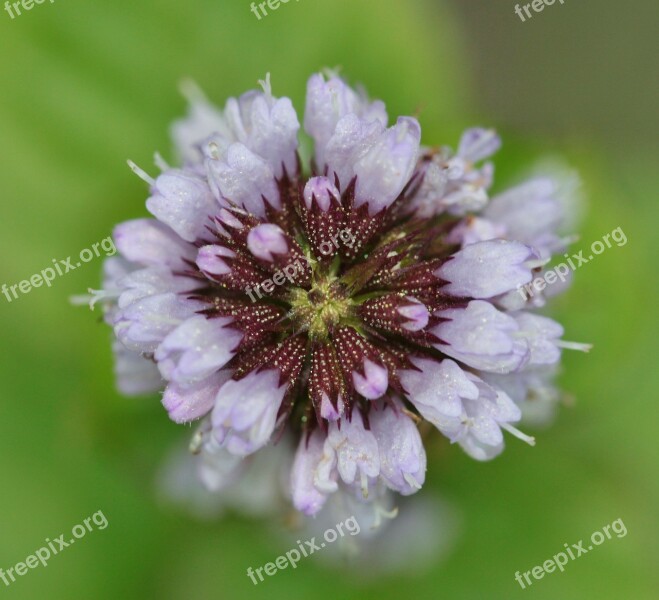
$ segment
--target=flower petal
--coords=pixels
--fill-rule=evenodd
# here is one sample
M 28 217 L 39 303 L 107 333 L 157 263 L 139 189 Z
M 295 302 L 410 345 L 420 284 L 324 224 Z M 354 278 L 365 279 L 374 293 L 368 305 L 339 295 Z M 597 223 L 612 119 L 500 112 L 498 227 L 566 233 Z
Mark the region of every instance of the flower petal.
M 197 176 L 183 171 L 171 170 L 160 175 L 156 180 L 152 195 L 147 201 L 146 205 L 148 210 L 160 221 L 168 225 L 183 239 L 189 242 L 193 242 L 207 234 L 206 227 L 211 224 L 211 218 L 217 216 L 220 207 L 214 198 L 206 182 Z
M 491 298 L 505 293 L 531 281 L 533 277 L 532 270 L 524 263 L 537 256 L 533 249 L 520 243 L 502 240 L 490 240 L 466 246 L 455 254 L 433 274 L 450 283 L 442 287 L 441 291 L 457 297 Z
M 155 358 L 158 362 L 158 367 L 164 378 L 185 387 L 199 383 L 224 366 L 234 356 L 243 334 L 229 326 L 232 322 L 232 318 L 207 318 L 201 315 L 195 315 L 182 323 L 168 335 L 158 347 L 155 353 Z
M 173 382 L 169 383 L 163 396 L 162 402 L 172 420 L 177 423 L 185 423 L 195 420 L 209 413 L 213 407 L 217 393 L 222 385 L 230 378 L 230 371 L 220 371 L 192 386 L 183 387 Z
M 373 215 L 389 207 L 400 194 L 412 175 L 418 157 L 421 133 L 420 125 L 416 119 L 408 117 L 401 117 L 395 126 L 384 132 L 374 144 L 354 165 L 354 172 L 357 177 L 356 206 L 369 202 L 369 213 Z
M 125 222 L 115 227 L 113 235 L 117 249 L 127 260 L 149 266 L 163 265 L 176 270 L 185 267 L 184 259 L 193 260 L 196 252 L 195 248 L 181 239 L 167 226 L 153 219 L 139 219 Z

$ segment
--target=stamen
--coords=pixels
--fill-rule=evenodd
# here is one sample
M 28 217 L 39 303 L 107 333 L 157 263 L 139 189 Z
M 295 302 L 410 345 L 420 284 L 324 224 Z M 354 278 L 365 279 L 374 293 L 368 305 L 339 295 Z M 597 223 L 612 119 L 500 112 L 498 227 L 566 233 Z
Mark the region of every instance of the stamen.
M 409 473 L 405 472 L 403 476 L 406 482 L 413 488 L 418 490 L 422 487 L 414 477 Z
M 261 86 L 264 92 L 268 98 L 272 99 L 271 73 L 270 75 L 269 71 L 266 76 L 265 80 L 259 80 L 258 82 Z
M 133 172 L 141 179 L 147 183 L 152 186 L 155 184 L 155 180 L 139 167 L 131 160 L 128 160 L 127 163 Z
M 374 502 L 375 519 L 371 529 L 378 529 L 382 522 L 382 517 L 392 520 L 397 517 L 399 511 L 398 507 L 395 507 L 390 511 L 385 510 L 380 504 Z
M 554 342 L 556 346 L 568 349 L 580 351 L 587 353 L 593 348 L 592 344 L 579 343 L 561 340 L 555 340 Z
M 341 67 L 337 66 L 338 67 L 330 68 L 326 67 L 321 70 L 322 74 L 328 79 L 341 76 L 340 75 Z
M 529 260 L 524 263 L 525 266 L 530 269 L 533 269 L 545 266 L 547 264 L 551 261 L 551 258 L 547 258 L 545 259 L 539 259 Z
M 170 165 L 165 161 L 159 152 L 154 153 L 154 162 L 155 164 L 162 172 L 167 171 L 171 169 Z
M 517 438 L 525 442 L 531 446 L 535 446 L 536 441 L 534 437 L 525 434 L 513 426 L 506 422 L 499 423 L 500 427 L 504 429 L 510 433 Z
M 202 429 L 198 429 L 195 433 L 192 438 L 189 445 L 189 449 L 190 453 L 194 455 L 198 455 L 201 451 L 201 449 L 203 444 L 203 440 L 205 436 L 205 431 Z
M 216 142 L 209 142 L 208 146 L 208 150 L 210 155 L 212 159 L 217 160 L 221 159 L 220 158 L 219 148 Z
M 559 240 L 562 245 L 568 246 L 573 244 L 577 242 L 581 239 L 581 236 L 577 234 L 573 234 L 573 235 L 564 236 Z
M 361 475 L 361 483 L 362 495 L 364 499 L 368 499 L 368 479 L 365 473 L 362 470 Z
M 77 306 L 82 306 L 86 304 L 90 304 L 90 300 L 93 299 L 91 295 L 84 294 L 82 295 L 74 295 L 69 297 L 69 301 L 72 305 Z
M 95 290 L 91 288 L 88 288 L 88 295 L 76 295 L 69 298 L 70 303 L 76 306 L 80 306 L 88 304 L 91 310 L 94 310 L 96 303 L 101 300 L 115 300 L 121 295 L 121 290 L 117 289 L 113 290 Z
M 180 92 L 189 104 L 206 103 L 207 99 L 200 87 L 196 83 L 193 79 L 183 79 L 179 85 Z
M 423 422 L 423 419 L 416 414 L 406 408 L 403 408 L 401 412 L 406 415 L 414 421 L 417 425 Z

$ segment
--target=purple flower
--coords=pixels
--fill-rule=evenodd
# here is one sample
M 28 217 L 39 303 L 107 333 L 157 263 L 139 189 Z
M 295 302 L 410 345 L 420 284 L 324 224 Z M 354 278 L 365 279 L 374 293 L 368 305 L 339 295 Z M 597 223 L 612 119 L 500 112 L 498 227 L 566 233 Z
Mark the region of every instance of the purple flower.
M 325 442 L 323 460 L 334 465 L 340 480 L 349 487 L 357 490 L 364 498 L 368 498 L 369 488 L 380 474 L 380 461 L 379 446 L 373 431 L 367 429 L 359 412 L 355 412 L 351 420 L 346 420 L 340 424 L 335 422 L 329 424 L 327 437 Z
M 215 216 L 219 211 L 219 206 L 215 201 L 206 181 L 202 177 L 182 171 L 171 170 L 164 173 L 157 178 L 153 187 L 153 194 L 147 201 L 147 208 L 156 218 L 170 227 L 182 239 L 189 242 L 193 242 L 205 233 L 204 226 L 209 215 Z
M 264 224 L 254 227 L 249 233 L 247 239 L 247 247 L 254 256 L 268 262 L 274 262 L 273 254 L 287 254 L 289 250 L 285 235 L 281 228 L 276 225 L 270 224 Z
M 380 475 L 387 487 L 404 495 L 410 495 L 421 489 L 425 480 L 426 456 L 420 435 L 416 425 L 411 418 L 404 413 L 402 404 L 397 403 L 392 405 L 383 404 L 380 411 L 374 411 L 371 420 L 371 426 L 379 447 Z
M 227 370 L 217 372 L 198 383 L 185 385 L 172 381 L 166 388 L 162 402 L 172 420 L 178 423 L 184 423 L 193 421 L 209 413 L 215 405 L 215 401 L 218 391 L 230 378 L 231 373 Z
M 139 219 L 117 226 L 114 237 L 119 254 L 106 262 L 104 290 L 93 292 L 115 334 L 116 372 L 121 392 L 134 395 L 164 388 L 162 404 L 176 423 L 202 422 L 192 444 L 199 477 L 209 489 L 226 493 L 247 476 L 245 466 L 262 456 L 273 457 L 288 469 L 288 499 L 303 514 L 316 516 L 331 499 L 370 508 L 373 525 L 394 514 L 391 492 L 411 496 L 424 485 L 427 459 L 417 424 L 425 421 L 478 461 L 493 458 L 504 448 L 504 431 L 530 443 L 534 442 L 515 428 L 532 394 L 541 394 L 552 407 L 557 395 L 550 380 L 563 348 L 587 350 L 588 346 L 562 341 L 563 327 L 512 299 L 517 288 L 530 282 L 546 259 L 566 242 L 555 233 L 564 216 L 551 181 L 538 179 L 489 199 L 494 170 L 487 160 L 501 144 L 495 132 L 477 127 L 464 133 L 456 151 L 422 148 L 420 123 L 412 117 L 399 117 L 392 127 L 383 103 L 370 100 L 336 76 L 313 75 L 308 84 L 304 125 L 314 144 L 314 158 L 307 169 L 297 153 L 300 122 L 289 98 L 275 98 L 269 81 L 218 109 L 188 84 L 191 111 L 171 129 L 183 166 L 174 170 L 158 159 L 163 172 L 154 179 L 131 163 L 132 169 L 150 184 L 147 207 L 156 219 Z
M 200 314 L 188 319 L 167 335 L 158 347 L 154 357 L 164 378 L 182 385 L 191 385 L 202 381 L 224 367 L 235 354 L 243 337 L 239 331 L 229 328 L 233 321 L 228 317 L 208 319 Z
M 502 240 L 491 240 L 468 245 L 458 252 L 435 272 L 436 276 L 449 282 L 442 290 L 453 296 L 486 299 L 505 293 L 531 281 L 533 277 L 531 269 L 524 264 L 537 256 L 532 248 L 519 243 Z
M 323 456 L 325 437 L 318 428 L 310 434 L 301 436 L 291 472 L 291 489 L 293 505 L 298 510 L 309 516 L 317 514 L 326 502 L 328 494 L 317 488 L 315 484 L 316 472 Z
M 327 212 L 330 208 L 333 201 L 338 205 L 339 199 L 341 194 L 334 184 L 326 177 L 315 177 L 308 180 L 304 190 L 304 199 L 307 210 L 312 210 L 313 201 L 317 203 L 322 212 Z
M 520 327 L 514 317 L 498 310 L 490 303 L 480 300 L 473 300 L 464 308 L 452 308 L 440 311 L 434 314 L 442 320 L 431 332 L 441 341 L 433 345 L 441 352 L 474 368 L 497 373 L 505 373 L 521 369 L 529 360 L 529 345 L 519 333 Z
M 563 252 L 565 243 L 556 233 L 564 218 L 562 207 L 557 197 L 557 185 L 551 178 L 535 178 L 494 197 L 482 213 L 489 221 L 501 224 L 505 230 L 505 236 L 534 246 L 542 257 L 549 257 L 553 253 Z
M 225 446 L 231 453 L 241 456 L 251 454 L 267 444 L 275 428 L 276 417 L 287 388 L 279 385 L 279 373 L 275 370 L 269 370 L 261 373 L 252 372 L 241 380 L 230 379 L 218 390 L 212 414 L 213 435 L 218 443 Z

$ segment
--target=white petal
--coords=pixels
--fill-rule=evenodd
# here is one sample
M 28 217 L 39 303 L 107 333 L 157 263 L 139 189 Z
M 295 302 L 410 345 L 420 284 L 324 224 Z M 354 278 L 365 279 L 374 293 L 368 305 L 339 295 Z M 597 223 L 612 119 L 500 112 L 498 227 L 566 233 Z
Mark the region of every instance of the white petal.
M 172 170 L 161 175 L 157 178 L 154 189 L 154 194 L 146 201 L 147 209 L 159 220 L 168 225 L 184 240 L 191 242 L 208 235 L 206 227 L 212 224 L 211 218 L 216 216 L 220 208 L 205 181 L 200 178 L 184 172 Z
M 536 256 L 532 248 L 518 242 L 499 240 L 490 240 L 466 246 L 454 255 L 433 274 L 450 283 L 442 287 L 443 292 L 459 297 L 490 298 L 505 293 L 531 281 L 533 277 L 531 269 L 523 263 Z
M 354 164 L 354 172 L 357 177 L 356 206 L 369 202 L 369 213 L 372 215 L 390 206 L 399 195 L 410 179 L 417 161 L 421 134 L 421 129 L 417 120 L 409 117 L 401 117 L 395 126 L 383 133 L 372 147 Z
M 266 214 L 262 196 L 264 196 L 273 207 L 280 208 L 279 192 L 275 180 L 275 173 L 265 160 L 251 151 L 243 144 L 237 143 L 230 146 L 227 153 L 226 160 L 207 159 L 206 163 L 210 185 L 218 200 L 222 199 L 242 207 L 258 217 L 262 218 Z
M 201 315 L 195 315 L 182 323 L 165 338 L 156 351 L 155 357 L 163 377 L 184 386 L 196 384 L 220 369 L 233 357 L 242 338 L 242 333 L 230 327 L 232 318 L 216 318 L 210 319 Z
M 172 420 L 177 423 L 184 423 L 192 421 L 209 413 L 213 407 L 218 390 L 230 378 L 230 371 L 220 371 L 190 387 L 182 387 L 176 383 L 169 383 L 163 396 L 162 402 Z
M 185 268 L 185 263 L 183 259 L 193 259 L 196 252 L 195 248 L 178 237 L 169 227 L 153 219 L 139 219 L 125 222 L 115 227 L 113 236 L 118 250 L 127 260 L 145 265 L 163 265 L 175 269 Z

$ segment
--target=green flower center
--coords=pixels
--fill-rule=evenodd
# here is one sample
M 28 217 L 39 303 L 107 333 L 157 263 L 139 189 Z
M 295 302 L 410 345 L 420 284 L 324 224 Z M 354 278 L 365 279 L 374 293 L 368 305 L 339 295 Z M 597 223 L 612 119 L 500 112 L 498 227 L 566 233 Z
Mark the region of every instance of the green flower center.
M 290 316 L 297 328 L 307 331 L 309 336 L 313 340 L 327 340 L 332 329 L 343 324 L 348 324 L 351 320 L 353 302 L 348 296 L 343 285 L 339 281 L 337 277 L 331 273 L 321 274 L 314 268 L 313 282 L 310 290 L 295 288 L 291 290 L 289 301 L 291 308 Z

